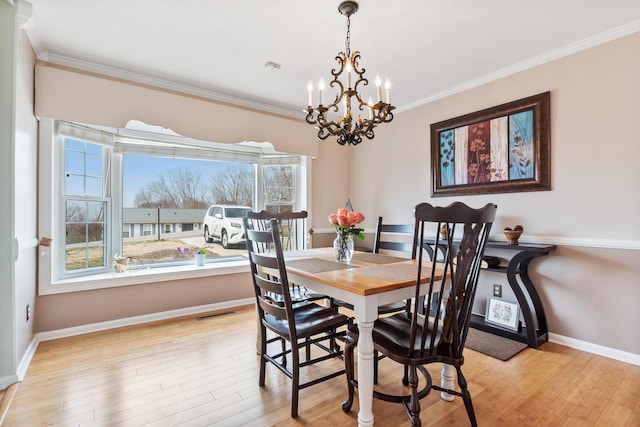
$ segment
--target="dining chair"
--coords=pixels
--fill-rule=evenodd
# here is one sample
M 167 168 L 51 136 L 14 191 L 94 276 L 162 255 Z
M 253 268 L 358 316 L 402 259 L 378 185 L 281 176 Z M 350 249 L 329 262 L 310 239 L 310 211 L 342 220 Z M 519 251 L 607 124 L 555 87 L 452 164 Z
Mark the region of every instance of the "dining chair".
M 263 210 L 259 211 L 249 211 L 246 216 L 249 220 L 249 228 L 258 230 L 269 231 L 271 226 L 270 220 L 274 218 L 278 220 L 279 235 L 283 251 L 301 250 L 306 248 L 306 232 L 307 234 L 306 221 L 308 216 L 308 212 L 304 210 L 300 211 L 287 211 L 275 213 Z M 291 284 L 291 295 L 294 303 L 309 301 L 321 300 L 327 297 L 305 287 L 301 287 L 295 284 Z M 256 249 L 262 252 L 267 252 L 273 249 L 260 244 Z
M 392 395 L 379 390 L 373 392 L 374 398 L 403 404 L 413 426 L 420 426 L 420 400 L 433 389 L 462 397 L 471 425 L 477 426 L 470 393 L 461 369 L 464 362 L 463 354 L 483 255 L 490 230 L 496 214 L 497 206 L 491 203 L 479 209 L 474 209 L 460 202 L 456 202 L 446 207 L 436 207 L 426 203 L 417 204 L 414 212 L 420 247 L 429 242 L 445 246 L 442 262 L 423 261 L 424 251 L 417 251 L 416 290 L 411 311 L 377 319 L 372 332 L 375 350 L 390 359 L 408 368 L 408 379 L 409 393 L 405 395 Z M 358 337 L 357 325 L 349 325 L 345 348 L 345 367 L 347 374 L 348 398 L 342 405 L 345 412 L 350 411 L 354 398 L 354 387 L 358 387 L 354 371 L 354 350 Z M 433 363 L 444 363 L 456 368 L 459 390 L 450 390 L 434 384 L 425 366 Z M 420 297 L 423 293 L 435 311 L 421 316 Z M 419 389 L 418 371 L 424 377 L 424 385 Z M 443 241 L 439 231 L 442 226 L 445 230 Z M 430 279 L 423 284 L 423 277 Z M 436 280 L 441 272 L 442 278 Z
M 312 302 L 306 302 L 294 305 L 291 296 L 281 239 L 278 219 L 271 219 L 269 230 L 261 230 L 249 228 L 249 218 L 244 218 L 248 254 L 259 319 L 260 337 L 260 353 L 259 386 L 265 387 L 266 362 L 271 363 L 292 380 L 291 403 L 291 418 L 298 417 L 298 395 L 300 390 L 324 381 L 344 374 L 345 370 L 334 371 L 303 383 L 300 382 L 300 369 L 314 364 L 343 356 L 343 351 L 336 352 L 323 342 L 345 336 L 344 327 L 351 321 L 348 317 L 331 309 Z M 308 349 L 313 345 L 321 349 L 322 354 L 312 356 L 308 350 L 306 361 L 300 361 L 300 350 L 303 346 Z M 270 344 L 281 339 L 290 343 L 290 349 L 274 349 Z M 274 248 L 271 252 L 265 252 L 255 249 L 266 246 Z M 270 331 L 277 337 L 267 340 L 266 330 Z M 291 368 L 285 362 L 288 355 L 291 359 Z M 309 375 L 314 375 L 314 371 L 310 370 Z M 274 301 L 273 295 L 279 296 Z

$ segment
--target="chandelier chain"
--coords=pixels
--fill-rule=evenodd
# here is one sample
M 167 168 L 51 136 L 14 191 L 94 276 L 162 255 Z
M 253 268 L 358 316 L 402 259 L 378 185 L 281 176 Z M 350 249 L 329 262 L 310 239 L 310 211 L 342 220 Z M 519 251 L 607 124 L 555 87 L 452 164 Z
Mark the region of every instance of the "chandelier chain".
M 347 31 L 346 35 L 345 44 L 346 57 L 349 58 L 350 58 L 350 17 L 347 17 Z

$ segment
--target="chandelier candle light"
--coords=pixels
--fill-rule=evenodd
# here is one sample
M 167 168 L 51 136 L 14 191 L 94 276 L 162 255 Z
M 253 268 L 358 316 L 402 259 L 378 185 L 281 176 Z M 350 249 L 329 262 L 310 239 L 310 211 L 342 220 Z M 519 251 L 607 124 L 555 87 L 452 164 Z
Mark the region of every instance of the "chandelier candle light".
M 345 52 L 340 52 L 335 58 L 338 63 L 338 68 L 332 70 L 333 80 L 328 84 L 332 88 L 336 87 L 339 92 L 332 103 L 324 106 L 325 83 L 322 77 L 318 84 L 318 107 L 312 107 L 313 101 L 313 85 L 310 80 L 307 86 L 308 94 L 308 104 L 306 122 L 315 126 L 318 130 L 318 139 L 324 140 L 331 136 L 337 136 L 337 142 L 341 145 L 350 144 L 355 145 L 361 143 L 363 136 L 373 140 L 374 134 L 374 128 L 381 123 L 387 123 L 393 120 L 392 110 L 396 108 L 390 104 L 390 82 L 388 77 L 385 82 L 385 99 L 383 103 L 382 94 L 382 80 L 378 74 L 375 80 L 377 100 L 375 104 L 370 96 L 366 104 L 358 90 L 360 85 L 367 86 L 369 82 L 364 76 L 365 68 L 359 68 L 360 51 L 350 51 L 350 17 L 358 11 L 358 3 L 354 1 L 343 1 L 338 8 L 339 12 L 347 17 L 347 30 L 345 44 L 346 48 Z M 368 117 L 364 119 L 360 113 L 355 120 L 353 114 L 356 109 L 362 112 L 368 111 Z M 328 113 L 331 109 L 338 114 L 337 120 L 329 120 Z M 344 72 L 346 76 L 346 88 L 340 78 Z M 355 77 L 355 85 L 351 83 Z M 342 112 L 338 113 L 341 105 Z

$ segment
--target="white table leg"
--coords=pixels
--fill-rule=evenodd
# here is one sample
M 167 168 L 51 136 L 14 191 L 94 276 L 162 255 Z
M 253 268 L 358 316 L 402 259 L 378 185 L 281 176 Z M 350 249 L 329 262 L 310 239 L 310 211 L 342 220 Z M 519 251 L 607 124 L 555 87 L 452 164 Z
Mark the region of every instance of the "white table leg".
M 358 365 L 357 369 L 358 373 L 358 396 L 359 402 L 358 427 L 369 427 L 373 426 L 374 417 L 372 412 L 373 386 L 374 357 L 372 333 L 373 322 L 358 322 L 359 332 L 359 337 L 357 346 L 358 352 Z
M 455 373 L 454 368 L 450 365 L 443 363 L 441 373 L 441 387 L 451 390 L 455 389 L 454 379 L 455 377 Z M 445 392 L 441 392 L 441 398 L 446 401 L 453 401 L 455 398 L 455 396 Z
M 441 373 L 441 387 L 451 390 L 455 390 L 454 380 L 455 376 L 454 369 L 451 365 L 448 365 L 443 363 Z M 446 310 L 449 292 L 448 288 L 445 292 L 442 304 L 442 318 L 444 322 L 444 314 Z M 441 398 L 446 401 L 453 401 L 456 397 L 446 392 L 441 392 Z

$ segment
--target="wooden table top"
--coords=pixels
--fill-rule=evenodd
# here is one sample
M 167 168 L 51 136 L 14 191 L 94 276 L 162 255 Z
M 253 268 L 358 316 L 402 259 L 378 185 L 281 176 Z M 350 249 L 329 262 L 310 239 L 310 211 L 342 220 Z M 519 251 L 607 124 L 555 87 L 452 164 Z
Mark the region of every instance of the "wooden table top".
M 362 252 L 355 252 L 350 264 L 335 261 L 333 253 L 322 249 L 312 249 L 305 251 L 298 251 L 287 253 L 286 268 L 289 273 L 341 289 L 355 294 L 364 296 L 391 291 L 415 285 L 417 277 L 417 260 L 414 260 L 387 255 Z M 423 268 L 421 282 L 425 284 L 429 280 L 431 265 L 431 261 L 423 261 Z M 442 278 L 442 267 L 438 266 L 436 279 Z

